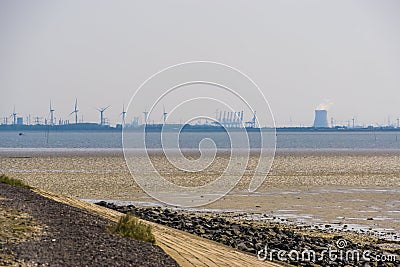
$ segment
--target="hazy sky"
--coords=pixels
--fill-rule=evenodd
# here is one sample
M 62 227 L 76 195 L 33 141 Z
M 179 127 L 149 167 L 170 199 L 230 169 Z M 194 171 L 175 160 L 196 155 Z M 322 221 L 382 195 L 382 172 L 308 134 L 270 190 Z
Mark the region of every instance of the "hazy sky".
M 73 120 L 73 116 L 69 116 L 77 96 L 80 112 L 86 121 L 99 121 L 99 112 L 94 108 L 111 105 L 105 113 L 112 123 L 118 122 L 123 103 L 127 104 L 138 86 L 151 75 L 165 67 L 186 61 L 199 60 L 216 61 L 238 68 L 252 78 L 260 87 L 269 101 L 278 126 L 293 124 L 312 125 L 314 109 L 321 103 L 329 104 L 329 116 L 344 123 L 354 116 L 359 123 L 385 123 L 390 115 L 393 123 L 400 114 L 400 0 L 364 1 L 339 0 L 325 1 L 182 1 L 29 1 L 1 0 L 0 8 L 0 119 L 12 113 L 14 103 L 19 114 L 44 117 L 48 116 L 49 100 L 53 102 L 56 117 Z

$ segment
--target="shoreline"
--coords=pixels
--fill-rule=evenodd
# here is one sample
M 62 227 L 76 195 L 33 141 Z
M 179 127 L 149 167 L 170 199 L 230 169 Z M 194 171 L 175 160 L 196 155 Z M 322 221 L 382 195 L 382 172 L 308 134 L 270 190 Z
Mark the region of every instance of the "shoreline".
M 93 204 L 36 189 L 31 190 L 17 188 L 6 185 L 0 185 L 1 203 L 17 204 L 22 202 L 24 209 L 29 207 L 46 212 L 46 216 L 33 216 L 41 223 L 45 222 L 44 226 L 52 225 L 51 221 L 56 220 L 58 226 L 60 221 L 67 224 L 57 231 L 72 233 L 78 232 L 77 238 L 84 240 L 78 225 L 72 225 L 70 220 L 64 218 L 80 219 L 75 215 L 68 215 L 70 210 L 90 216 L 85 210 L 92 214 L 97 213 L 106 218 L 114 218 L 116 214 L 130 212 L 147 221 L 157 223 L 153 225 L 158 241 L 164 250 L 178 258 L 180 266 L 205 266 L 210 259 L 215 265 L 220 259 L 224 264 L 242 264 L 252 262 L 258 266 L 279 266 L 273 263 L 285 264 L 289 263 L 297 265 L 301 262 L 309 266 L 310 262 L 277 258 L 277 254 L 271 254 L 272 262 L 265 262 L 257 258 L 257 252 L 264 248 L 275 249 L 282 251 L 296 250 L 300 252 L 304 249 L 315 251 L 317 256 L 314 264 L 333 266 L 340 263 L 355 266 L 364 266 L 365 262 L 361 259 L 356 262 L 339 259 L 332 260 L 322 257 L 323 251 L 331 246 L 337 245 L 340 240 L 345 240 L 347 249 L 353 251 L 368 251 L 372 256 L 385 255 L 395 260 L 379 263 L 379 266 L 397 266 L 400 262 L 400 244 L 396 242 L 371 243 L 372 239 L 353 235 L 334 233 L 329 233 L 319 230 L 288 226 L 272 222 L 265 223 L 237 220 L 237 218 L 219 213 L 212 213 L 204 214 L 189 211 L 179 212 L 168 209 L 154 208 L 140 208 L 132 206 L 119 207 L 102 202 L 97 210 Z M 62 252 L 64 247 L 71 249 L 70 245 L 57 246 L 58 242 L 66 242 L 72 237 L 66 238 L 55 237 L 52 228 L 46 227 L 46 234 L 42 236 L 42 241 L 32 244 L 28 242 L 29 249 L 25 248 L 23 244 L 17 255 L 18 264 L 35 262 L 40 263 L 52 262 L 57 257 L 57 263 L 65 263 L 72 259 L 50 251 L 55 248 L 58 252 Z M 87 242 L 84 246 L 76 246 L 81 251 L 71 260 L 81 264 L 85 253 L 89 252 L 94 257 L 104 256 L 104 250 L 85 251 Z M 181 253 L 185 247 L 190 249 L 191 253 L 182 258 L 175 253 Z M 223 246 L 230 246 L 246 253 L 244 254 L 228 250 Z M 184 237 L 184 243 L 176 243 L 170 238 L 181 238 Z M 223 258 L 214 253 L 223 249 Z M 53 248 L 48 251 L 41 248 L 48 245 Z M 136 261 L 144 260 L 142 252 Z M 48 204 L 37 205 L 38 199 Z M 32 250 L 39 249 L 38 254 L 32 255 Z M 163 225 L 177 229 L 172 231 L 162 226 Z M 93 242 L 97 244 L 98 240 L 89 235 Z M 53 207 L 53 199 L 60 203 Z M 101 206 L 106 207 L 111 210 L 100 210 Z M 23 190 L 23 196 L 15 192 Z M 62 214 L 62 219 L 57 219 L 57 215 Z M 200 254 L 201 258 L 199 263 L 196 259 Z M 188 233 L 186 238 L 181 230 Z M 158 266 L 167 266 L 165 262 Z M 222 243 L 218 246 L 212 242 Z M 64 204 L 70 205 L 79 209 L 73 208 Z M 130 247 L 130 255 L 132 255 L 132 248 Z M 86 227 L 86 231 L 93 231 Z M 92 260 L 91 264 L 98 262 Z M 208 243 L 203 238 L 209 239 Z M 195 239 L 198 235 L 201 239 Z M 150 266 L 156 266 L 152 262 Z M 164 234 L 170 233 L 168 237 Z M 112 211 L 116 211 L 114 216 Z
M 376 239 L 377 242 L 393 242 L 398 243 L 400 249 L 400 232 L 397 232 L 392 229 L 373 228 L 367 225 L 358 223 L 350 224 L 352 223 L 335 222 L 312 220 L 313 215 L 300 215 L 288 216 L 284 213 L 266 213 L 254 210 L 213 208 L 188 208 L 172 207 L 163 203 L 155 202 L 132 201 L 126 200 L 96 199 L 80 199 L 86 202 L 94 204 L 104 203 L 121 207 L 129 207 L 133 206 L 139 209 L 150 209 L 154 208 L 159 209 L 166 209 L 184 214 L 193 213 L 203 216 L 217 215 L 239 221 L 245 221 L 259 223 L 271 223 L 278 224 L 282 226 L 301 228 L 310 230 L 321 231 L 332 234 L 336 233 L 338 234 L 359 235 L 368 238 Z M 293 210 L 282 210 L 290 212 Z M 367 218 L 367 220 L 371 220 L 374 218 Z
M 306 227 L 302 227 L 291 225 L 285 225 L 281 223 L 270 221 L 252 221 L 240 219 L 232 214 L 220 213 L 208 213 L 192 211 L 184 211 L 170 208 L 152 207 L 139 207 L 131 205 L 124 206 L 120 206 L 102 201 L 95 204 L 123 213 L 130 213 L 142 219 L 164 225 L 209 239 L 232 247 L 257 256 L 262 249 L 267 247 L 272 251 L 295 251 L 300 252 L 306 250 L 311 250 L 316 252 L 317 258 L 313 263 L 320 265 L 328 264 L 330 266 L 344 264 L 349 264 L 352 266 L 365 266 L 366 261 L 350 262 L 340 259 L 330 261 L 323 257 L 324 248 L 328 248 L 337 246 L 339 250 L 344 248 L 338 247 L 339 242 L 346 242 L 346 250 L 370 251 L 372 255 L 390 255 L 394 257 L 395 261 L 385 263 L 381 266 L 397 266 L 400 262 L 400 242 L 392 242 L 374 239 L 373 237 L 352 233 L 346 233 L 338 231 L 332 231 L 328 229 L 313 229 Z M 292 261 L 289 257 L 286 262 L 290 264 L 310 264 L 308 260 L 302 261 Z M 280 260 L 277 254 L 272 254 L 272 260 Z
M 50 156 L 54 157 L 77 156 L 107 156 L 124 157 L 124 152 L 122 147 L 120 148 L 46 148 L 42 147 L 38 148 L 33 147 L 31 148 L 18 148 L 0 147 L 0 157 L 46 157 Z M 400 155 L 400 149 L 396 148 L 388 149 L 390 148 L 360 148 L 356 149 L 352 148 L 321 148 L 317 149 L 313 148 L 277 148 L 275 152 L 275 156 L 322 156 L 326 155 L 339 156 L 351 156 L 374 155 L 383 155 L 393 156 Z M 163 149 L 151 148 L 146 150 L 150 156 L 163 155 Z M 182 149 L 181 151 L 186 155 L 198 155 L 199 151 L 196 149 Z M 219 153 L 222 155 L 227 155 L 230 150 L 219 149 Z M 250 155 L 257 154 L 259 150 L 257 149 L 250 149 Z M 132 149 L 133 152 L 141 150 Z
M 203 208 L 214 210 L 235 210 L 262 213 L 282 218 L 293 223 L 318 222 L 334 225 L 347 225 L 354 228 L 363 225 L 363 230 L 392 229 L 386 232 L 400 233 L 400 212 L 398 212 L 400 183 L 400 151 L 392 154 L 385 151 L 376 151 L 372 154 L 368 151 L 339 151 L 327 153 L 319 151 L 294 152 L 290 151 L 278 152 L 271 170 L 261 187 L 253 194 L 247 194 L 249 175 L 245 176 L 229 194 Z M 97 153 L 97 150 L 91 151 L 79 150 L 78 154 L 69 154 L 59 150 L 59 155 L 24 152 L 16 153 L 0 152 L 0 173 L 22 180 L 32 186 L 57 193 L 83 199 L 154 202 L 136 183 L 129 170 L 121 153 L 111 149 L 110 154 Z M 172 182 L 185 185 L 198 182 L 206 182 L 217 176 L 226 161 L 225 157 L 217 159 L 216 166 L 202 174 L 191 175 L 173 170 L 169 167 L 163 171 Z M 153 156 L 160 169 L 165 167 L 165 159 L 159 156 Z M 140 158 L 136 164 L 141 164 Z
M 323 235 L 355 235 L 349 231 L 363 224 L 364 238 L 373 239 L 372 246 L 382 242 L 389 246 L 399 246 L 398 241 L 379 241 L 366 234 L 380 228 L 391 229 L 400 237 L 400 213 L 398 212 L 400 183 L 400 150 L 341 149 L 329 150 L 277 150 L 272 168 L 267 178 L 254 195 L 246 193 L 250 176 L 246 175 L 230 193 L 219 200 L 203 207 L 211 212 L 205 213 L 195 210 L 185 212 L 205 217 L 219 216 L 230 220 L 253 224 L 272 224 L 279 223 L 278 229 L 283 228 L 309 231 Z M 0 172 L 21 180 L 36 188 L 57 194 L 80 199 L 129 201 L 146 202 L 154 205 L 154 201 L 136 184 L 127 167 L 121 149 L 74 149 L 68 150 L 60 149 L 0 150 Z M 161 168 L 168 179 L 179 184 L 205 182 L 217 175 L 224 165 L 228 157 L 218 157 L 215 165 L 205 172 L 195 175 L 180 172 L 168 167 L 158 151 L 152 150 L 152 159 Z M 249 248 L 250 239 L 246 238 L 243 248 Z M 301 239 L 290 239 L 292 243 L 301 244 Z M 343 229 L 346 225 L 346 232 L 335 232 L 336 228 Z M 280 243 L 287 244 L 287 239 L 281 239 Z M 138 157 L 135 164 L 143 164 Z M 250 157 L 250 164 L 254 164 L 254 158 Z M 272 231 L 282 237 L 280 232 Z M 253 259 L 257 262 L 257 258 L 252 255 Z M 324 246 L 329 243 L 323 241 Z

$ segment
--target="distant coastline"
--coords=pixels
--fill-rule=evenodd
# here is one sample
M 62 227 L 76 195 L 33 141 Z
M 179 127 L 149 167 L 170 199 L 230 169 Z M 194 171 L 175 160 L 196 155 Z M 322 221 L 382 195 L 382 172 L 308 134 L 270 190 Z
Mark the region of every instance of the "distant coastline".
M 54 125 L 0 125 L 0 131 L 115 131 L 122 131 L 122 125 L 119 124 L 115 126 L 106 125 L 102 125 L 95 123 L 80 123 L 76 124 Z M 211 125 L 192 125 L 188 124 L 184 125 L 178 124 L 154 124 L 146 126 L 142 125 L 133 127 L 131 126 L 125 128 L 126 130 L 133 131 L 143 131 L 145 126 L 147 132 L 174 131 L 181 129 L 186 132 L 223 132 L 227 130 L 224 127 Z M 382 127 L 357 127 L 355 128 L 338 126 L 333 128 L 297 127 L 279 127 L 275 128 L 277 132 L 382 132 L 391 131 L 400 132 L 400 128 L 396 127 L 390 127 L 386 126 Z M 245 128 L 226 128 L 230 131 L 239 131 L 244 130 L 251 132 L 263 130 L 272 130 L 273 128 L 264 127 L 264 128 L 247 127 Z

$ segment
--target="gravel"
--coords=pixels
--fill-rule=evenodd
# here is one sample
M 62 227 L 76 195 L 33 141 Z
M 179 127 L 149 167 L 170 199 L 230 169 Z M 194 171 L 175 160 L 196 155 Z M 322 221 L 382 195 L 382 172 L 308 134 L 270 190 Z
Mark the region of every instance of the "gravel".
M 12 256 L 18 262 L 22 262 L 30 266 L 178 266 L 176 262 L 159 247 L 155 245 L 108 233 L 106 229 L 112 222 L 108 220 L 80 209 L 48 199 L 25 188 L 15 187 L 0 183 L 0 208 L 5 207 L 28 214 L 39 224 L 45 226 L 40 235 L 24 242 L 5 242 L 0 239 L 0 254 Z M 3 264 L 0 257 L 0 266 Z

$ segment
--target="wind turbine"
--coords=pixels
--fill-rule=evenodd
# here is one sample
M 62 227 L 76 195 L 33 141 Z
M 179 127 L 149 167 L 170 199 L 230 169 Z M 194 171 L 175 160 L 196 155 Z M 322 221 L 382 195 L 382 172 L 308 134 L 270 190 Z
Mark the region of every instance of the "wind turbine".
M 56 111 L 52 108 L 51 99 L 50 102 L 50 107 L 49 112 L 50 110 L 49 114 L 50 112 L 50 125 L 53 126 L 54 124 L 54 111 Z
M 14 105 L 13 109 L 13 113 L 9 116 L 13 118 L 13 125 L 16 125 L 17 123 L 17 116 L 16 118 L 17 113 L 15 111 L 15 105 Z
M 166 121 L 167 113 L 165 111 L 165 106 L 163 106 L 163 125 L 167 124 L 166 123 Z
M 148 115 L 149 111 L 148 113 L 146 110 L 143 112 L 144 116 L 144 125 L 147 126 Z
M 111 106 L 109 106 L 105 107 L 96 109 L 100 112 L 100 125 L 103 125 L 104 124 L 104 120 L 103 115 L 104 111 L 110 107 Z
M 121 114 L 120 114 L 122 117 L 122 126 L 126 125 L 125 124 L 125 120 L 126 114 L 127 113 L 124 108 L 124 104 L 123 103 L 123 108 Z
M 78 112 L 79 110 L 77 108 L 77 98 L 76 98 L 74 110 L 68 115 L 73 115 L 71 114 L 75 113 L 75 124 L 78 124 Z

